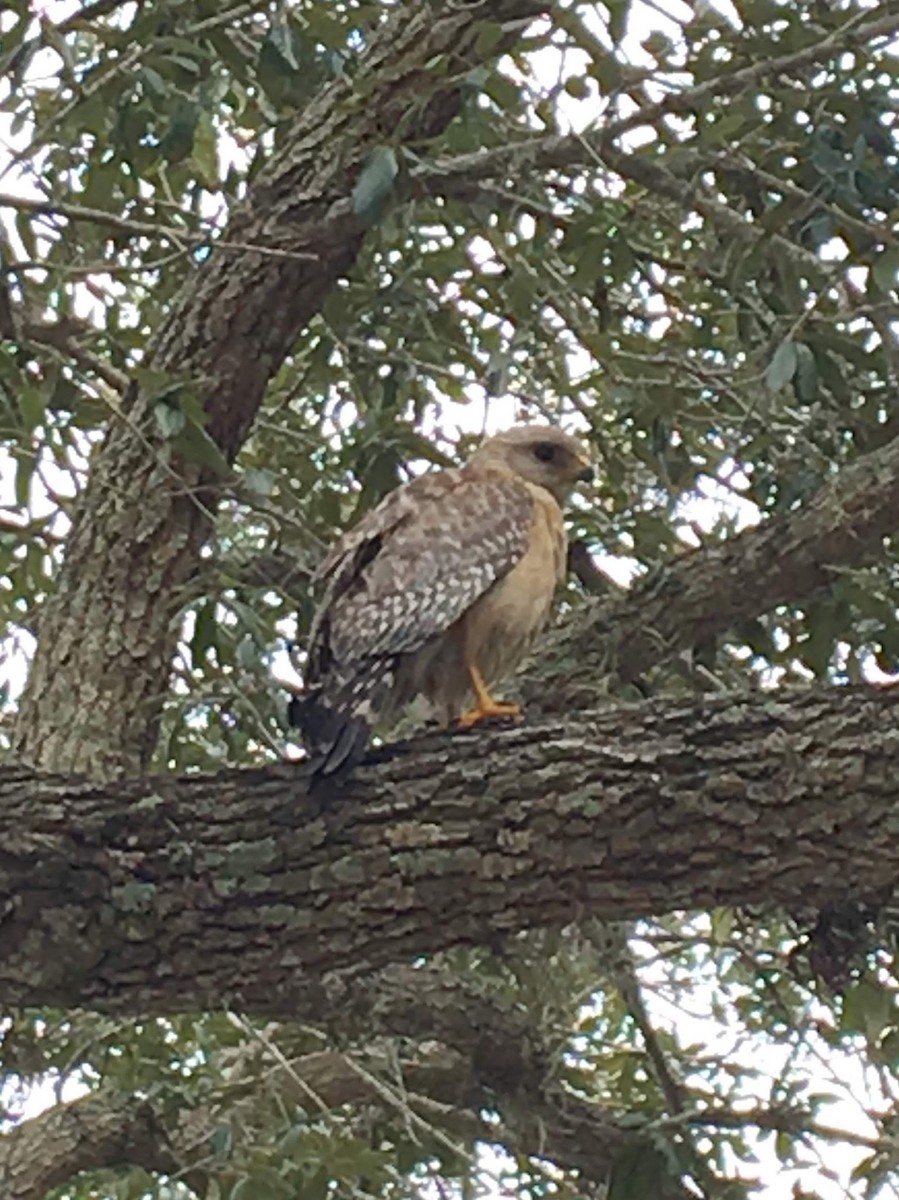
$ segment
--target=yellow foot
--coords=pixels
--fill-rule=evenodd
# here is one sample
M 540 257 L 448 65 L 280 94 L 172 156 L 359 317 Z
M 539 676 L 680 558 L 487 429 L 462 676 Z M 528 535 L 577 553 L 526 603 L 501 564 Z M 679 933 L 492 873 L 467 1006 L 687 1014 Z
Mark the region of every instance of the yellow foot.
M 459 718 L 457 727 L 461 729 L 469 729 L 485 720 L 496 717 L 507 718 L 518 718 L 522 716 L 521 706 L 515 703 L 498 702 L 491 700 L 487 703 L 480 703 L 474 708 L 465 713 Z
M 481 673 L 476 664 L 468 663 L 468 669 L 475 698 L 475 706 L 460 717 L 457 724 L 458 729 L 470 729 L 485 720 L 496 717 L 505 718 L 517 718 L 522 716 L 521 707 L 516 703 L 498 702 L 491 696 Z

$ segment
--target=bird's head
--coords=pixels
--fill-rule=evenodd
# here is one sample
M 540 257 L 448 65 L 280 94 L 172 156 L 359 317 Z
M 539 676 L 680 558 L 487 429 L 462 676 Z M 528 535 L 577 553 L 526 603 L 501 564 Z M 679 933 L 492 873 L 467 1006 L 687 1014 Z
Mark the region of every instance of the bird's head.
M 517 426 L 486 439 L 472 457 L 471 461 L 486 466 L 498 467 L 549 491 L 563 505 L 573 488 L 580 482 L 591 482 L 595 474 L 588 451 L 578 440 L 553 426 L 544 425 Z

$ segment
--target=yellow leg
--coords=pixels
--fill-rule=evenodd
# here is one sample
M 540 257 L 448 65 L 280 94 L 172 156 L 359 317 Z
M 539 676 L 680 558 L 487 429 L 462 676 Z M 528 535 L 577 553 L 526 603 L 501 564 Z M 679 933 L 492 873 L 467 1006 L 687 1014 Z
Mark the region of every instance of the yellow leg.
M 475 696 L 475 706 L 459 718 L 458 727 L 463 729 L 472 728 L 483 720 L 495 717 L 521 717 L 521 708 L 517 703 L 498 702 L 492 698 L 480 672 L 472 663 L 468 668 Z

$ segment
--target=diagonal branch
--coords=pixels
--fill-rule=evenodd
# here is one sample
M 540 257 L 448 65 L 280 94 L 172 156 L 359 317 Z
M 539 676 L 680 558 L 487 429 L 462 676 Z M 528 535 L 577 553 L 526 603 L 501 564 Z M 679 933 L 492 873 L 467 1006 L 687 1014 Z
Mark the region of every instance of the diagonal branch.
M 782 605 L 806 600 L 827 588 L 843 570 L 875 561 L 883 554 L 883 540 L 899 530 L 899 443 L 897 439 L 847 465 L 800 510 L 780 514 L 721 543 L 684 554 L 661 573 L 648 577 L 625 594 L 592 601 L 579 608 L 575 620 L 557 632 L 544 657 L 523 680 L 522 691 L 531 712 L 564 712 L 594 702 L 603 677 L 612 674 L 631 682 L 655 665 L 700 642 L 732 632 L 741 622 Z
M 699 213 L 726 239 L 734 241 L 749 251 L 788 260 L 802 270 L 820 273 L 829 267 L 815 253 L 766 228 L 760 223 L 748 222 L 745 217 L 717 199 L 709 188 L 697 178 L 682 179 L 642 150 L 630 152 L 617 148 L 606 130 L 599 133 L 541 138 L 428 163 L 418 168 L 415 180 L 430 194 L 466 198 L 476 194 L 481 186 L 509 176 L 520 178 L 551 169 L 594 168 L 599 164 L 652 193 L 674 202 L 682 209 Z M 691 161 L 698 167 L 701 159 L 695 155 Z M 685 151 L 681 160 L 686 163 L 689 157 Z
M 150 1104 L 133 1096 L 112 1098 L 89 1096 L 72 1103 L 54 1106 L 43 1114 L 23 1122 L 0 1139 L 0 1189 L 5 1200 L 43 1200 L 49 1192 L 83 1171 L 137 1164 L 152 1172 L 173 1172 L 178 1163 L 171 1152 L 165 1128 Z
M 707 111 L 710 101 L 754 90 L 765 81 L 797 77 L 799 73 L 852 49 L 869 51 L 873 42 L 894 37 L 899 31 L 899 7 L 894 0 L 878 6 L 878 16 L 867 20 L 869 10 L 857 10 L 841 26 L 805 47 L 779 55 L 764 57 L 738 70 L 723 69 L 719 75 L 672 94 L 653 104 L 646 105 L 636 112 L 609 124 L 605 132 L 607 139 L 616 139 L 636 128 L 658 125 L 669 116 L 687 116 Z

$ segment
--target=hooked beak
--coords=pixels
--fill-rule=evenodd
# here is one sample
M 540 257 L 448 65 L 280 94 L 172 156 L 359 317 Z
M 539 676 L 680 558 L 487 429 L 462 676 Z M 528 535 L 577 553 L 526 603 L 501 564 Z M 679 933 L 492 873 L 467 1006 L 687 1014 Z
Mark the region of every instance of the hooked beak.
M 596 472 L 591 462 L 587 458 L 579 460 L 582 463 L 581 470 L 577 473 L 576 478 L 578 482 L 587 483 L 591 483 L 595 478 Z

